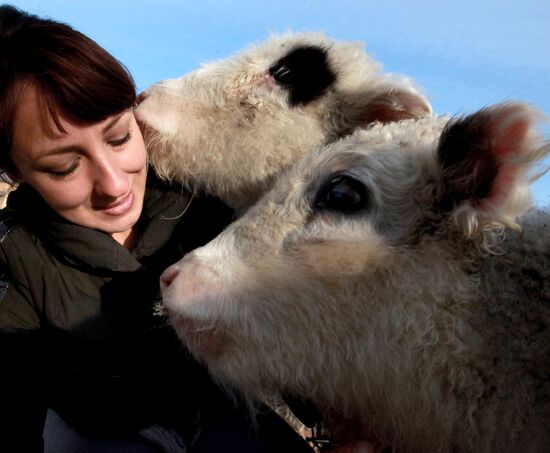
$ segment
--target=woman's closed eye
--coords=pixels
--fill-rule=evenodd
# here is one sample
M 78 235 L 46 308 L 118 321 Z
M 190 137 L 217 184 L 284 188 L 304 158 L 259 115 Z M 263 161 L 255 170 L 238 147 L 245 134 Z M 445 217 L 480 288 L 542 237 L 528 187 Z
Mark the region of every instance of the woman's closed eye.
M 113 139 L 108 141 L 107 143 L 112 146 L 115 147 L 119 147 L 129 142 L 132 137 L 131 131 L 129 130 L 128 130 L 125 135 L 119 138 Z
M 52 169 L 44 170 L 52 176 L 56 178 L 63 178 L 70 175 L 71 174 L 76 171 L 80 164 L 80 158 L 77 158 L 71 163 L 63 168 L 56 169 Z

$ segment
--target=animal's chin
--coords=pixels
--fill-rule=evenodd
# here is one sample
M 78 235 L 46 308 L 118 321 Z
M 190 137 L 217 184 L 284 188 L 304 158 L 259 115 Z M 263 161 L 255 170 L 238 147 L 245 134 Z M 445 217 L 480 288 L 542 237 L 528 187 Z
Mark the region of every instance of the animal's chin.
M 355 449 L 352 451 L 367 451 L 377 453 L 383 453 L 388 452 L 401 451 L 397 446 L 397 442 L 381 440 L 375 431 L 365 428 L 364 424 L 344 417 L 339 417 L 337 414 L 333 413 L 327 416 L 329 420 L 325 420 L 331 441 L 336 446 L 340 446 L 345 445 Z
M 205 359 L 212 359 L 221 355 L 228 345 L 228 337 L 220 330 L 207 322 L 187 317 L 178 314 L 170 313 L 170 322 L 177 334 L 189 348 L 193 354 Z

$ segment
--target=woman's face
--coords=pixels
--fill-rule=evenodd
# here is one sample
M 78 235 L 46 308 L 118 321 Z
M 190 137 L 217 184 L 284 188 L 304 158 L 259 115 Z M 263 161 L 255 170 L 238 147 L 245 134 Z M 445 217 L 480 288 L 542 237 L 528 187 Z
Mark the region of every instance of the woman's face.
M 27 183 L 36 189 L 51 208 L 64 218 L 76 224 L 103 231 L 112 235 L 118 242 L 123 243 L 130 234 L 141 213 L 144 197 L 146 177 L 146 151 L 142 135 L 137 125 L 133 112 L 129 110 L 92 125 L 84 125 L 72 122 L 60 115 L 61 124 L 66 133 L 59 131 L 50 115 L 46 114 L 34 87 L 30 84 L 24 92 L 16 115 L 11 158 L 17 170 L 16 177 L 18 181 Z

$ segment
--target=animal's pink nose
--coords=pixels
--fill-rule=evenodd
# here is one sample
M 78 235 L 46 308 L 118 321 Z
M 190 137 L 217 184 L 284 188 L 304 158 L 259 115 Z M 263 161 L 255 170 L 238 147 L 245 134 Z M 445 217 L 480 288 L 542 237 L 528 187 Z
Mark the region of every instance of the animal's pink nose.
M 142 92 L 137 96 L 135 104 L 136 106 L 142 103 L 149 95 L 145 90 L 144 92 Z
M 179 272 L 179 268 L 177 267 L 170 267 L 163 272 L 160 277 L 160 285 L 161 291 L 163 291 L 170 286 L 170 285 L 174 280 L 177 276 Z

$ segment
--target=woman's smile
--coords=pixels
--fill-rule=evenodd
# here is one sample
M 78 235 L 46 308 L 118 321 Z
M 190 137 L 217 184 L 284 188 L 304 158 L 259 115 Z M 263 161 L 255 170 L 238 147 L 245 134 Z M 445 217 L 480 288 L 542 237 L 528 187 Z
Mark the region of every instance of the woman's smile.
M 100 209 L 103 213 L 109 216 L 120 216 L 126 214 L 132 208 L 134 201 L 134 196 L 132 190 L 131 192 L 119 200 L 115 203 Z

